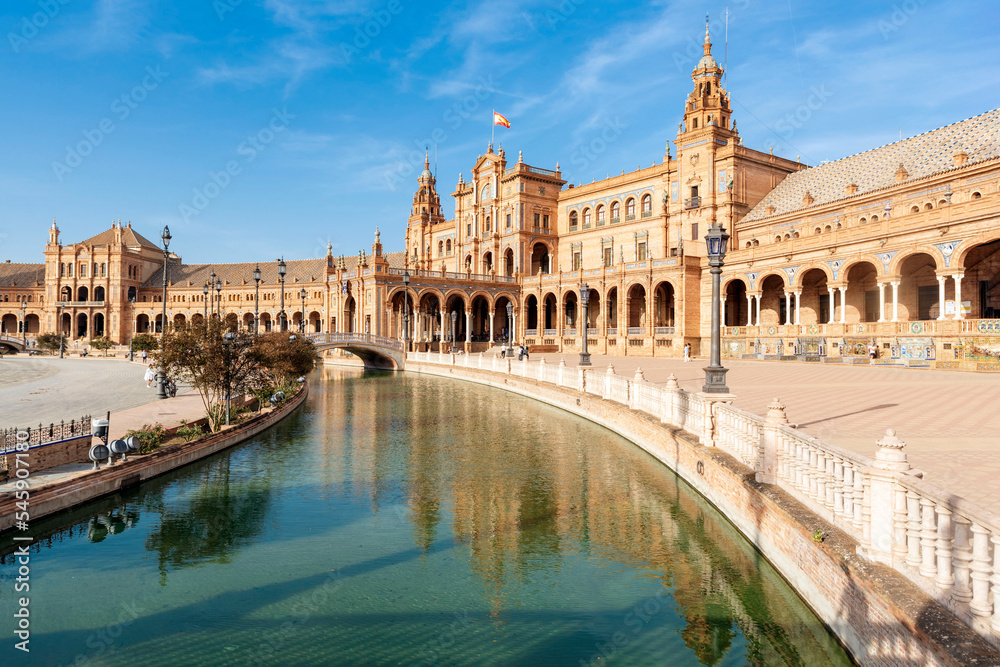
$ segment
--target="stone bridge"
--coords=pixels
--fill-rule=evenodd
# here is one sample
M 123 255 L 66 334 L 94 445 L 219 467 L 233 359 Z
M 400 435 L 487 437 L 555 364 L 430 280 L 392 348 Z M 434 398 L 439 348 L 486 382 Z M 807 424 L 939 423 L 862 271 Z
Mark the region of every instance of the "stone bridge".
M 337 348 L 346 350 L 361 358 L 366 368 L 372 368 L 402 370 L 405 363 L 405 354 L 403 342 L 397 339 L 361 333 L 318 333 L 305 336 L 314 343 L 318 351 Z
M 3 352 L 12 350 L 18 352 L 23 352 L 25 349 L 22 339 L 4 335 L 0 335 L 0 352 Z

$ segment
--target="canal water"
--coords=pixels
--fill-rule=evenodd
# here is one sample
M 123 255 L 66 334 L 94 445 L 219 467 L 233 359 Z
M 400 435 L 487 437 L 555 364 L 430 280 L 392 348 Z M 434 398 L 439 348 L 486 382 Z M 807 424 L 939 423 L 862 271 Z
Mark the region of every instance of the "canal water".
M 37 541 L 30 551 L 30 655 L 14 650 L 15 570 L 11 537 L 1 537 L 0 665 L 351 665 L 355 664 L 538 665 L 845 665 L 851 663 L 838 643 L 781 578 L 710 505 L 650 456 L 601 427 L 528 399 L 465 382 L 415 375 L 323 369 L 311 376 L 311 396 L 293 416 L 250 442 L 119 495 L 33 525 Z

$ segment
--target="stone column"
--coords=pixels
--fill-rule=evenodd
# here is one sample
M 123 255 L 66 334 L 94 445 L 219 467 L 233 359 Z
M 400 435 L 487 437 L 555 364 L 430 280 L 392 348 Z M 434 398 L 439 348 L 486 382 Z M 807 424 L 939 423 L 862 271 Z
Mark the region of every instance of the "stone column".
M 753 322 L 753 309 L 754 297 L 748 293 L 747 298 L 748 305 L 747 322 L 746 326 L 752 326 Z
M 761 448 L 758 469 L 756 473 L 756 481 L 765 484 L 775 484 L 777 480 L 777 475 L 779 435 L 779 427 L 788 423 L 784 410 L 785 406 L 776 397 L 768 406 L 768 412 L 761 433 Z
M 865 550 L 865 555 L 871 560 L 892 565 L 892 551 L 894 536 L 894 514 L 896 487 L 895 473 L 908 471 L 910 467 L 903 449 L 905 443 L 897 437 L 893 429 L 888 429 L 883 438 L 876 443 L 879 447 L 873 465 L 867 471 L 870 478 L 870 502 L 866 502 L 866 509 L 870 509 L 869 528 L 870 538 Z
M 962 274 L 953 274 L 952 278 L 955 284 L 954 290 L 956 310 L 954 317 L 954 319 L 959 320 L 964 319 L 961 307 L 961 282 L 964 277 Z
M 794 292 L 795 300 L 795 312 L 794 325 L 801 325 L 800 316 L 800 305 L 802 291 L 800 290 Z
M 792 293 L 787 291 L 786 290 L 785 295 L 786 315 L 784 325 L 792 325 L 792 318 L 791 299 Z
M 489 342 L 491 346 L 494 339 L 494 329 L 495 309 L 491 309 L 489 312 Z
M 466 333 L 466 343 L 471 343 L 472 316 L 471 310 L 467 309 L 465 311 Z
M 936 320 L 942 320 L 946 319 L 945 310 L 945 286 L 946 276 L 936 276 L 939 286 L 939 315 Z
M 834 294 L 834 288 L 828 286 L 829 306 L 829 313 L 828 324 L 833 324 L 835 320 L 836 306 L 836 298 Z
M 839 323 L 846 324 L 846 295 L 847 287 L 837 287 L 840 294 L 841 308 Z
M 892 321 L 897 323 L 898 319 L 898 290 L 900 285 L 900 281 L 891 282 L 892 290 Z
M 882 282 L 878 283 L 879 295 L 879 317 L 878 322 L 885 322 L 885 289 L 886 285 Z
M 760 326 L 761 297 L 762 295 L 758 293 L 754 296 L 756 304 L 755 311 L 756 313 L 755 318 L 755 322 L 756 326 Z

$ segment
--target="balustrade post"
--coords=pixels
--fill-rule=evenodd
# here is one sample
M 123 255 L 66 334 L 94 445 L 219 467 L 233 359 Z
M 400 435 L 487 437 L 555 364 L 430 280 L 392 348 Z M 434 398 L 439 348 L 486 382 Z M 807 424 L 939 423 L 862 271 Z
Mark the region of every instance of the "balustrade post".
M 537 378 L 540 382 L 544 382 L 544 376 L 546 364 L 544 357 L 539 360 Z
M 955 515 L 954 520 L 955 533 L 953 554 L 954 560 L 955 585 L 952 591 L 952 600 L 959 604 L 967 604 L 972 600 L 971 578 L 970 580 L 972 558 L 971 537 L 971 521 L 960 515 Z
M 778 472 L 778 447 L 780 436 L 780 427 L 788 423 L 784 406 L 776 396 L 768 406 L 768 411 L 761 432 L 758 460 L 759 469 L 754 472 L 757 483 L 770 484 L 776 484 Z
M 661 422 L 677 426 L 679 422 L 679 384 L 675 375 L 671 372 L 666 384 L 666 390 L 663 394 L 663 398 L 667 404 L 662 408 Z
M 990 532 L 979 524 L 973 523 L 971 530 L 973 537 L 972 564 L 971 570 L 972 588 L 972 599 L 970 603 L 970 611 L 974 617 L 989 617 L 993 611 L 993 607 L 990 603 L 989 599 L 991 579 L 991 565 L 989 555 Z
M 944 504 L 938 504 L 936 508 L 937 516 L 937 542 L 936 546 L 937 568 L 936 584 L 939 589 L 950 591 L 954 586 L 955 580 L 952 563 L 953 553 L 952 555 L 954 533 L 951 512 Z
M 842 518 L 844 515 L 844 470 L 843 459 L 838 456 L 834 456 L 831 461 L 833 481 L 832 488 L 833 488 L 832 497 L 833 510 L 835 515 Z
M 567 367 L 565 359 L 561 359 L 558 367 L 557 378 L 557 386 L 564 386 L 564 382 L 566 367 Z
M 612 378 L 615 374 L 615 370 L 613 364 L 609 364 L 608 368 L 606 372 L 604 386 L 604 390 L 602 398 L 607 399 L 611 397 L 612 393 Z
M 908 518 L 907 491 L 902 485 L 897 483 L 895 487 L 895 494 L 893 520 L 893 550 L 894 560 L 900 563 L 905 562 L 908 553 L 907 540 L 907 524 Z
M 934 502 L 925 497 L 921 497 L 920 501 L 922 522 L 920 535 L 921 557 L 920 574 L 929 578 L 935 577 L 937 573 L 937 566 L 935 558 L 935 550 L 937 539 L 937 522 Z
M 993 566 L 992 587 L 993 606 L 992 629 L 995 634 L 1000 635 L 1000 534 L 993 534 L 992 537 L 994 560 Z
M 641 367 L 637 367 L 637 370 L 632 381 L 629 384 L 629 407 L 634 410 L 640 410 L 640 393 L 642 385 L 645 383 L 645 378 L 643 373 Z
M 579 367 L 577 368 L 578 378 L 578 385 L 580 393 L 586 393 L 587 389 L 586 384 L 586 369 Z
M 919 538 L 920 530 L 920 515 L 919 496 L 915 493 L 911 491 L 907 491 L 907 512 L 908 516 L 907 529 L 907 555 L 905 560 L 908 565 L 916 567 L 921 563 Z

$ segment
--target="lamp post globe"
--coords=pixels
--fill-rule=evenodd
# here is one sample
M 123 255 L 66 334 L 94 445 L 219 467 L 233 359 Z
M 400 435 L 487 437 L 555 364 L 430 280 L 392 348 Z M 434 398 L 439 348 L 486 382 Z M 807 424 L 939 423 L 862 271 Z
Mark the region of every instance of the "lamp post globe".
M 254 325 L 254 333 L 259 335 L 259 286 L 261 279 L 261 272 L 258 264 L 253 273 L 253 277 L 255 282 L 255 302 Z
M 725 381 L 727 369 L 721 366 L 721 328 L 720 290 L 721 274 L 727 247 L 730 236 L 725 229 L 714 221 L 705 237 L 710 269 L 712 280 L 712 301 L 711 314 L 712 318 L 711 337 L 710 364 L 705 368 L 706 381 L 702 389 L 704 393 L 721 394 L 728 394 L 729 390 Z
M 589 308 L 590 289 L 587 283 L 583 283 L 580 287 L 580 296 L 582 311 L 582 318 L 581 329 L 582 343 L 579 366 L 590 366 L 592 365 L 588 348 Z
M 283 258 L 278 260 L 278 268 L 280 287 L 280 299 L 279 322 L 279 330 L 283 332 L 287 330 L 286 314 L 284 308 L 284 285 L 287 268 Z

